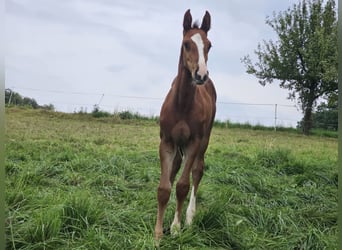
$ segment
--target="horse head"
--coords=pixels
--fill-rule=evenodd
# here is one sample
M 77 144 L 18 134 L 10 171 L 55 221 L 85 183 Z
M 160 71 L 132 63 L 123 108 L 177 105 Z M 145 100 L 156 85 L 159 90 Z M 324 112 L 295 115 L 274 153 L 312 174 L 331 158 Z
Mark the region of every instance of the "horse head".
M 182 64 L 190 73 L 194 83 L 200 85 L 204 84 L 208 78 L 207 62 L 208 58 L 208 54 L 211 47 L 211 43 L 207 37 L 207 34 L 210 28 L 211 20 L 210 14 L 207 10 L 202 21 L 201 27 L 200 28 L 196 21 L 192 26 L 192 17 L 190 11 L 191 10 L 187 10 L 184 16 L 183 25 L 183 33 L 182 50 L 183 60 Z

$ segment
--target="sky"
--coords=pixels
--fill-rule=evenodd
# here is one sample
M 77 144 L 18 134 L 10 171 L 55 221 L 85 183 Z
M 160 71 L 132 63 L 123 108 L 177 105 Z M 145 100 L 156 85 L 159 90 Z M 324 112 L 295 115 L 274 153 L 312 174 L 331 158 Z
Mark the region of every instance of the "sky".
M 5 67 L 6 78 L 5 87 L 37 101 L 40 105 L 53 104 L 57 111 L 67 112 L 92 111 L 96 104 L 101 110 L 112 112 L 129 111 L 151 116 L 159 115 L 161 105 L 177 72 L 183 28 L 183 17 L 186 10 L 190 8 L 193 19 L 201 21 L 207 9 L 211 15 L 211 29 L 208 33 L 208 37 L 212 44 L 207 65 L 216 89 L 218 98 L 216 119 L 221 121 L 246 122 L 271 126 L 275 124 L 283 126 L 295 126 L 302 116 L 301 112 L 295 102 L 287 99 L 288 91 L 280 88 L 277 82 L 263 87 L 254 76 L 246 73 L 246 68 L 241 62 L 242 57 L 249 55 L 254 58 L 254 51 L 262 40 L 276 40 L 276 35 L 270 27 L 265 24 L 266 17 L 292 7 L 299 0 L 265 0 L 169 1 L 147 0 L 142 1 L 124 0 L 6 0 L 5 5 L 6 38 Z

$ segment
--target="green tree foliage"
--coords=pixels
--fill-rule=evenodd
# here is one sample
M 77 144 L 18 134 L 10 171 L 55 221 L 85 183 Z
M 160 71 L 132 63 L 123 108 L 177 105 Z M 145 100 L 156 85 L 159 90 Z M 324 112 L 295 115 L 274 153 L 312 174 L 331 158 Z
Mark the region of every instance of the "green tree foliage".
M 312 128 L 322 129 L 329 130 L 337 131 L 338 127 L 338 109 L 337 102 L 334 104 L 330 104 L 322 103 L 318 106 L 316 111 L 313 113 L 312 118 Z M 303 126 L 303 120 L 298 123 L 298 127 L 302 128 Z
M 335 0 L 312 0 L 307 1 L 303 0 L 284 11 L 267 18 L 266 22 L 276 33 L 278 37 L 277 41 L 265 41 L 261 44 L 259 43 L 255 51 L 258 61 L 254 64 L 249 55 L 242 58 L 242 62 L 246 65 L 247 73 L 255 75 L 259 79 L 259 83 L 264 86 L 276 80 L 280 80 L 280 87 L 289 90 L 289 99 L 296 100 L 301 107 L 304 115 L 303 120 L 303 133 L 307 135 L 312 127 L 312 114 L 319 98 L 334 98 L 337 94 L 338 87 L 337 80 L 337 69 L 338 65 L 337 52 L 337 24 Z
M 98 118 L 103 117 L 107 117 L 111 116 L 111 114 L 107 112 L 103 111 L 101 111 L 99 105 L 94 105 L 93 111 L 92 112 L 92 116 Z
M 10 89 L 6 89 L 5 92 L 5 103 L 6 105 L 23 106 L 29 107 L 35 109 L 41 108 L 39 109 L 53 110 L 55 109 L 53 105 L 52 104 L 40 106 L 36 101 L 35 99 L 27 97 L 22 97 L 19 93 L 15 92 Z

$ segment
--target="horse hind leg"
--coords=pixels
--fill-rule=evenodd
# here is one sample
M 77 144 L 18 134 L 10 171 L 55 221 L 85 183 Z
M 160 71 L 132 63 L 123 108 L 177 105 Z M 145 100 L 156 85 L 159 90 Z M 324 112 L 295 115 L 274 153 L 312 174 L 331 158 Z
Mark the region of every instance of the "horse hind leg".
M 196 196 L 199 184 L 201 180 L 203 175 L 204 163 L 203 159 L 196 161 L 192 170 L 192 174 L 193 184 L 189 202 L 186 213 L 186 223 L 187 225 L 191 225 L 196 211 Z
M 181 149 L 179 148 L 176 153 L 175 158 L 174 158 L 171 172 L 170 179 L 171 185 L 173 185 L 175 178 L 181 166 L 182 160 L 182 155 L 183 157 Z

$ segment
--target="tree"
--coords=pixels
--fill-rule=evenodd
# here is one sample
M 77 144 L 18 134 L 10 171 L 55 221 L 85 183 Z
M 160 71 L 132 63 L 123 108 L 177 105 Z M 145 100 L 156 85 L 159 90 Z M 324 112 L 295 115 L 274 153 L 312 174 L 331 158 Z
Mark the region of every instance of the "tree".
M 22 100 L 22 105 L 24 106 L 28 106 L 34 108 L 32 109 L 37 109 L 39 106 L 35 99 L 26 97 L 25 96 Z
M 12 105 L 22 105 L 23 101 L 23 100 L 22 96 L 18 93 L 15 92 L 10 89 L 6 89 L 5 92 L 5 104 Z
M 275 42 L 271 40 L 260 43 L 255 51 L 258 61 L 257 63 L 253 63 L 249 55 L 243 57 L 241 61 L 246 65 L 247 73 L 255 75 L 259 79 L 259 83 L 264 86 L 268 83 L 272 83 L 275 80 L 280 80 L 279 86 L 289 90 L 289 99 L 297 101 L 303 112 L 303 133 L 308 135 L 312 125 L 312 112 L 320 98 L 332 98 L 336 96 L 338 87 L 337 76 L 338 61 L 337 54 L 337 22 L 335 4 L 335 0 L 312 0 L 307 1 L 303 0 L 291 8 L 277 14 L 273 12 L 273 17 L 267 17 L 266 22 L 276 33 L 279 39 Z
M 19 93 L 15 92 L 10 89 L 5 89 L 5 103 L 6 105 L 23 106 L 30 107 L 34 109 L 41 109 L 54 111 L 55 109 L 56 108 L 52 104 L 40 106 L 35 99 L 27 97 L 22 97 Z
M 312 128 L 322 129 L 329 130 L 337 131 L 338 127 L 338 114 L 337 105 L 332 106 L 325 103 L 320 103 L 322 104 L 318 105 L 317 109 L 312 115 Z M 303 124 L 303 120 L 302 120 L 296 125 L 300 128 L 302 128 Z
M 318 128 L 337 131 L 338 129 L 338 114 L 337 105 L 332 106 L 324 103 L 322 103 L 317 107 L 317 111 L 314 113 L 313 118 L 313 127 Z

